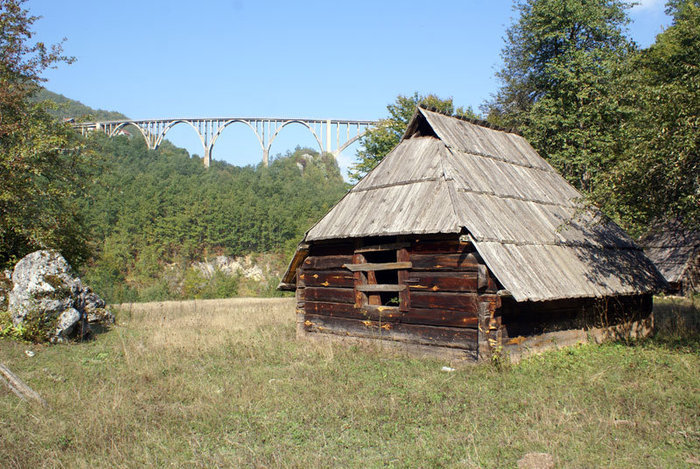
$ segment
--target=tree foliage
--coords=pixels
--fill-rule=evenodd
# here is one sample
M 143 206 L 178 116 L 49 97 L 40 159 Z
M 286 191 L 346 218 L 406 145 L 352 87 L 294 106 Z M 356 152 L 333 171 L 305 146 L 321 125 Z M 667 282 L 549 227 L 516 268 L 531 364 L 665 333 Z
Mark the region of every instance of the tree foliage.
M 374 168 L 399 142 L 418 106 L 436 109 L 441 112 L 451 115 L 470 117 L 477 117 L 470 108 L 455 107 L 452 98 L 442 99 L 432 94 L 421 95 L 416 92 L 411 96 L 398 95 L 394 103 L 387 105 L 389 116 L 379 121 L 376 126 L 360 139 L 361 148 L 357 154 L 357 162 L 351 165 L 349 172 L 350 178 L 357 181 Z
M 489 119 L 499 124 L 517 127 L 538 151 L 591 201 L 633 233 L 641 233 L 652 221 L 670 217 L 679 218 L 697 227 L 699 206 L 698 159 L 700 100 L 700 9 L 698 0 L 671 0 L 667 9 L 674 19 L 672 26 L 661 34 L 650 48 L 640 51 L 624 34 L 629 4 L 620 0 L 522 0 L 515 6 L 520 16 L 509 29 L 503 51 L 504 64 L 498 75 L 503 85 L 487 107 Z
M 623 157 L 607 176 L 606 191 L 601 199 L 608 210 L 630 225 L 641 225 L 665 218 L 679 219 L 689 225 L 700 226 L 700 3 L 696 0 L 673 0 L 666 11 L 673 16 L 673 24 L 657 37 L 655 43 L 627 63 L 620 100 L 632 109 L 625 124 Z
M 118 112 L 98 109 L 94 109 L 79 102 L 61 95 L 42 88 L 32 98 L 37 102 L 47 103 L 47 111 L 51 116 L 62 119 L 73 119 L 77 122 L 104 121 L 115 120 L 128 120 L 128 117 Z
M 32 43 L 31 27 L 37 19 L 22 8 L 23 0 L 0 0 L 0 264 L 5 266 L 33 250 L 48 247 L 59 249 L 72 263 L 79 264 L 86 256 L 85 232 L 76 205 L 76 196 L 80 193 L 83 179 L 82 172 L 87 154 L 81 151 L 79 137 L 69 128 L 53 120 L 46 112 L 44 106 L 32 101 L 32 96 L 39 90 L 42 72 L 61 62 L 70 62 L 69 58 L 62 55 L 60 44 L 48 47 L 41 43 Z

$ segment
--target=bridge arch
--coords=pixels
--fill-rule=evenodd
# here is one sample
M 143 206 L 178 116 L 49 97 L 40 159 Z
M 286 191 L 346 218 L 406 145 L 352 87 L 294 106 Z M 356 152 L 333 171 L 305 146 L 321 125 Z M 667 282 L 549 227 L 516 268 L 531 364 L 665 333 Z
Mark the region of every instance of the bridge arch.
M 139 125 L 136 122 L 130 121 L 119 123 L 119 124 L 109 130 L 108 135 L 109 137 L 113 137 L 118 135 L 120 130 L 124 129 L 129 126 L 132 126 L 137 128 L 143 137 L 149 149 L 153 149 L 151 140 L 148 133 Z
M 297 123 L 302 125 L 308 129 L 312 134 L 319 146 L 320 152 L 322 153 L 325 151 L 321 140 L 313 127 L 306 122 L 296 119 L 292 119 L 284 122 L 279 126 L 271 137 L 267 144 L 267 146 L 264 150 L 265 156 L 266 161 L 269 156 L 269 154 L 272 144 L 282 129 L 287 126 L 293 124 Z M 264 162 L 267 166 L 267 161 Z
M 370 128 L 366 128 L 364 131 L 346 141 L 346 142 L 337 149 L 334 153 L 336 156 L 339 155 L 346 149 L 351 145 L 356 142 L 366 134 L 368 133 L 369 129 Z
M 249 127 L 253 132 L 259 143 L 262 151 L 264 151 L 265 147 L 263 139 L 255 127 L 248 121 L 244 119 L 239 119 L 237 118 L 228 120 L 219 126 L 215 133 L 214 133 L 210 142 L 210 147 L 214 148 L 213 147 L 216 142 L 225 128 L 235 123 L 242 123 Z
M 207 143 L 204 135 L 200 131 L 197 127 L 192 121 L 185 119 L 179 119 L 167 123 L 157 137 L 155 141 L 154 149 L 158 148 L 162 143 L 165 138 L 167 133 L 174 127 L 179 124 L 186 124 L 190 126 L 195 132 L 199 138 L 205 152 L 207 148 Z

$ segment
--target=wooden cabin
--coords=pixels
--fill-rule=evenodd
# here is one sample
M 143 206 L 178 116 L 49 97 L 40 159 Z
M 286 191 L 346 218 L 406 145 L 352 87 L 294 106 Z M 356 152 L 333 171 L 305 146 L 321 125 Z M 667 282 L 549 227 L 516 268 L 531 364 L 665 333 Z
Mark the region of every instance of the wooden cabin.
M 622 325 L 649 326 L 653 292 L 664 286 L 663 277 L 630 238 L 614 223 L 580 205 L 581 196 L 519 135 L 419 108 L 401 141 L 374 170 L 369 173 L 304 236 L 279 288 L 297 291 L 298 334 L 302 336 L 336 338 L 349 337 L 480 360 L 505 350 L 516 354 L 550 344 L 563 344 L 590 336 L 591 332 Z
M 654 226 L 639 242 L 648 257 L 657 267 L 669 284 L 667 292 L 673 294 L 691 295 L 700 291 L 700 231 L 691 229 L 676 220 L 672 220 Z

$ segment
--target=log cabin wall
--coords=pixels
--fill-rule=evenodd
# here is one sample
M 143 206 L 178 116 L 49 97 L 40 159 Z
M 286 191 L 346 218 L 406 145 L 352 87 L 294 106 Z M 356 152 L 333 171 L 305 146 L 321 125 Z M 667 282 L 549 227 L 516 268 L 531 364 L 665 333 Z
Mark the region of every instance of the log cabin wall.
M 651 294 L 610 297 L 600 299 L 578 298 L 541 302 L 517 302 L 511 297 L 499 296 L 500 286 L 471 244 L 453 237 L 407 238 L 386 237 L 311 244 L 308 255 L 297 271 L 297 334 L 325 334 L 395 341 L 412 344 L 428 345 L 462 350 L 472 359 L 489 359 L 495 348 L 518 340 L 550 332 L 612 326 L 626 322 L 649 318 L 652 306 Z
M 543 302 L 527 302 L 517 303 L 511 298 L 503 298 L 500 312 L 501 324 L 501 334 L 504 342 L 520 337 L 529 337 L 551 332 L 573 329 L 603 328 L 646 319 L 651 315 L 653 304 L 652 294 L 641 295 L 615 296 L 600 298 L 576 298 Z
M 334 334 L 460 349 L 473 358 L 487 354 L 489 341 L 498 340 L 500 327 L 498 285 L 470 243 L 460 243 L 458 235 L 448 237 L 414 238 L 383 237 L 339 242 L 314 243 L 297 273 L 298 323 L 300 333 Z

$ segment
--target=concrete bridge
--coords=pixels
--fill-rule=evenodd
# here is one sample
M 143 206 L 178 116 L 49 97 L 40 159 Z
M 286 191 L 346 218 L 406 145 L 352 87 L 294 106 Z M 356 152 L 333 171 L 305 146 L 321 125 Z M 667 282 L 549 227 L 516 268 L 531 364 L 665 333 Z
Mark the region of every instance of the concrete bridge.
M 328 152 L 337 157 L 341 152 L 364 135 L 375 122 L 371 121 L 328 119 L 226 117 L 224 118 L 188 118 L 133 120 L 120 120 L 97 122 L 76 123 L 72 125 L 83 134 L 98 130 L 112 136 L 123 134 L 126 127 L 131 126 L 137 128 L 146 141 L 149 149 L 157 149 L 165 138 L 168 131 L 178 124 L 185 124 L 191 126 L 197 134 L 203 146 L 205 166 L 209 166 L 214 145 L 225 128 L 231 125 L 239 123 L 249 127 L 255 135 L 261 147 L 263 165 L 268 166 L 270 149 L 275 139 L 284 127 L 294 124 L 302 125 L 308 129 L 315 139 L 321 152 Z

